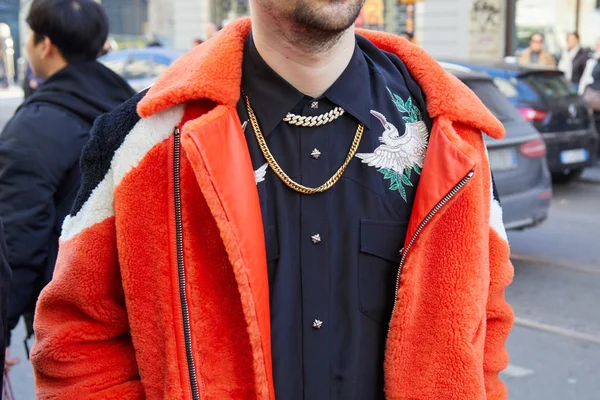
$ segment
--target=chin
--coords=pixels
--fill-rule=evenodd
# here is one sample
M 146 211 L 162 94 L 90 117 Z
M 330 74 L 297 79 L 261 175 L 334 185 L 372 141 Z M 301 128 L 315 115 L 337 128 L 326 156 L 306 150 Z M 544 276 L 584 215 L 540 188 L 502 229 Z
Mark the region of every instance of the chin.
M 365 0 L 320 0 L 314 1 L 308 0 L 298 1 L 294 14 L 294 20 L 298 23 L 308 28 L 325 32 L 341 32 L 351 27 L 358 16 Z

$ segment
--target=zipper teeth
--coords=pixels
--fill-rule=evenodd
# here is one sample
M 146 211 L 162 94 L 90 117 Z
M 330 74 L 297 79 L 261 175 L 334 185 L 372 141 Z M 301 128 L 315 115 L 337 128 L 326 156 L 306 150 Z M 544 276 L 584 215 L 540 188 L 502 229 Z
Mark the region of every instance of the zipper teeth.
M 174 137 L 174 182 L 176 233 L 177 255 L 180 298 L 181 302 L 184 331 L 184 336 L 189 375 L 193 400 L 200 400 L 195 364 L 193 357 L 189 311 L 187 300 L 187 295 L 185 289 L 186 283 L 184 257 L 183 254 L 183 234 L 182 223 L 181 200 L 180 175 L 180 132 L 179 128 L 175 128 Z
M 406 247 L 401 250 L 402 255 L 397 276 L 396 282 L 394 302 L 392 313 L 393 315 L 397 305 L 397 297 L 400 286 L 401 274 L 407 255 L 417 238 L 425 227 L 437 212 L 451 199 L 457 194 L 472 177 L 475 174 L 473 169 L 469 174 L 460 181 L 439 203 L 435 206 L 421 223 L 417 229 Z

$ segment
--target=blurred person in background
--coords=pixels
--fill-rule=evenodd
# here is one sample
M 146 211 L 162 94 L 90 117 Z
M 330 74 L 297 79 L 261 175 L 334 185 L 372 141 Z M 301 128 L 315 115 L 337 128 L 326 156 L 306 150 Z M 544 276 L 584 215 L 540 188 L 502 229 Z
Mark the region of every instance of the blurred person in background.
M 89 132 L 96 117 L 115 108 L 135 93 L 124 80 L 95 60 L 107 38 L 108 22 L 104 9 L 92 0 L 33 0 L 26 22 L 32 31 L 25 48 L 34 74 L 44 80 L 37 90 L 22 104 L 0 134 L 0 211 L 5 227 L 8 260 L 14 274 L 8 304 L 8 323 L 9 331 L 15 328 L 21 315 L 33 310 L 40 291 L 51 279 L 58 251 L 58 240 L 62 223 L 71 207 L 80 184 L 79 158 L 83 147 L 89 137 Z
M 497 192 L 494 187 L 482 131 L 497 139 L 505 135 L 502 125 L 469 88 L 450 75 L 427 53 L 404 39 L 384 33 L 353 29 L 364 0 L 250 0 L 251 18 L 231 22 L 218 35 L 179 58 L 152 86 L 97 122 L 82 157 L 82 188 L 64 227 L 55 277 L 39 298 L 36 317 L 36 343 L 32 355 L 39 398 L 69 399 L 84 393 L 93 399 L 304 399 L 317 400 L 450 399 L 507 399 L 507 391 L 498 374 L 509 364 L 505 345 L 514 317 L 503 293 L 514 275 Z
M 556 67 L 556 62 L 553 56 L 545 50 L 545 37 L 542 33 L 536 32 L 530 38 L 529 47 L 523 51 L 519 58 L 519 64 L 526 65 L 532 65 L 550 67 Z
M 600 38 L 597 38 L 595 45 L 594 51 L 592 55 L 587 62 L 586 66 L 581 79 L 579 87 L 579 95 L 583 95 L 587 87 L 593 83 L 594 83 L 593 72 L 595 68 L 598 64 L 600 60 Z
M 559 62 L 558 67 L 560 70 L 564 72 L 567 79 L 572 82 L 575 87 L 578 88 L 586 66 L 589 56 L 587 52 L 580 47 L 580 38 L 578 32 L 572 32 L 567 35 L 567 48 L 563 53 Z
M 591 83 L 587 85 L 583 94 L 583 97 L 594 116 L 596 127 L 600 130 L 600 62 L 597 62 L 594 66 L 591 73 Z

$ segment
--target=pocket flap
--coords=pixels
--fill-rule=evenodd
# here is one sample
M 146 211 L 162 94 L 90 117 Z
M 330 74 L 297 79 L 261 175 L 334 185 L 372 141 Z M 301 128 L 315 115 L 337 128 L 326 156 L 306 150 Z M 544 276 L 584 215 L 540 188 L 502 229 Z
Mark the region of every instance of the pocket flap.
M 393 262 L 400 263 L 401 256 L 400 252 L 403 246 L 404 241 L 408 224 L 404 223 L 376 220 L 361 220 L 361 227 L 360 231 L 361 237 L 361 251 Z

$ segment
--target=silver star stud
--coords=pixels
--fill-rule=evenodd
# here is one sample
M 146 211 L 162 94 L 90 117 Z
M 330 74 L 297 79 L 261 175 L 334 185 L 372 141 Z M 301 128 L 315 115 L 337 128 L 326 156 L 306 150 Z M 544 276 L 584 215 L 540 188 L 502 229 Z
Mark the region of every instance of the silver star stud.
M 317 244 L 321 242 L 321 239 L 320 234 L 318 234 L 311 236 L 311 237 L 313 244 Z
M 312 327 L 315 329 L 321 329 L 322 325 L 323 325 L 323 321 L 317 319 L 313 321 Z
M 311 109 L 318 109 L 319 104 L 318 101 L 313 101 L 311 104 Z
M 318 159 L 322 153 L 317 149 L 316 148 L 311 152 L 311 156 L 315 159 Z

